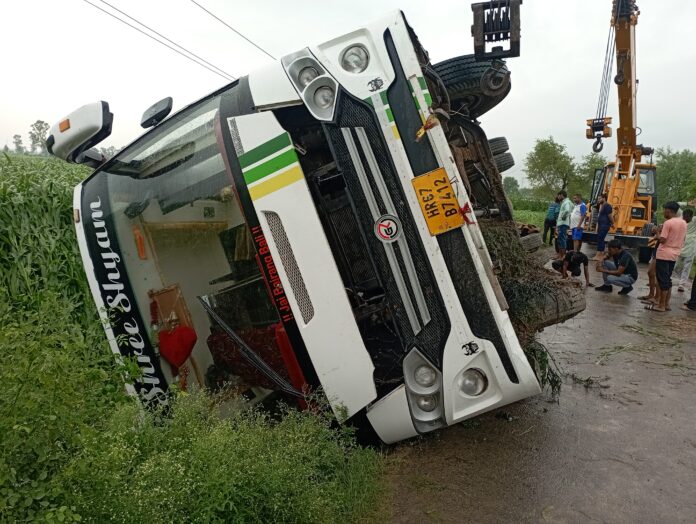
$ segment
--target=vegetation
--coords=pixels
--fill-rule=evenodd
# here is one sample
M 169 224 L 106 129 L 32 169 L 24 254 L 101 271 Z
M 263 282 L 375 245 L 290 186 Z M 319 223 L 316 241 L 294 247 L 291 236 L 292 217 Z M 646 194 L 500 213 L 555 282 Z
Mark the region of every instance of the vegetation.
M 551 137 L 537 140 L 533 149 L 528 154 L 525 160 L 525 172 L 530 184 L 531 195 L 526 193 L 528 188 L 520 187 L 514 179 L 508 177 L 504 180 L 509 197 L 513 200 L 516 209 L 541 210 L 526 201 L 538 199 L 544 201 L 551 199 L 558 190 L 564 189 L 570 194 L 579 193 L 588 198 L 595 171 L 607 164 L 607 158 L 595 153 L 584 155 L 578 163 L 568 154 L 565 146 L 556 142 Z M 696 153 L 689 150 L 674 151 L 670 148 L 657 148 L 655 161 L 658 169 L 657 186 L 658 203 L 673 200 L 680 202 L 688 202 L 696 198 Z
M 121 522 L 224 521 L 332 522 L 356 520 L 373 499 L 379 459 L 374 451 L 357 448 L 350 433 L 330 429 L 331 419 L 323 415 L 292 412 L 279 422 L 256 413 L 221 420 L 212 401 L 204 395 L 173 398 L 171 413 L 144 413 L 136 403 L 124 394 L 121 372 L 106 345 L 85 280 L 74 237 L 71 208 L 73 185 L 87 174 L 85 170 L 46 157 L 0 156 L 0 384 L 0 522 L 35 520 L 64 521 L 113 519 Z
M 520 192 L 520 188 L 519 183 L 517 179 L 511 176 L 505 176 L 503 179 L 503 187 L 507 196 L 512 199 L 518 197 Z
M 603 156 L 593 153 L 585 155 L 578 164 L 567 151 L 566 146 L 555 142 L 552 136 L 546 139 L 538 139 L 532 151 L 529 152 L 525 160 L 525 172 L 533 190 L 537 197 L 551 199 L 559 190 L 566 190 L 569 194 L 578 193 L 587 196 L 589 192 L 596 169 L 602 168 L 608 162 Z
M 543 230 L 544 221 L 546 216 L 546 211 L 535 211 L 531 210 L 521 209 L 514 208 L 513 213 L 513 217 L 515 221 L 523 224 L 527 224 L 534 225 Z
M 675 151 L 668 147 L 660 148 L 656 151 L 658 202 L 663 203 L 669 200 L 685 202 L 696 198 L 696 153 L 689 150 Z

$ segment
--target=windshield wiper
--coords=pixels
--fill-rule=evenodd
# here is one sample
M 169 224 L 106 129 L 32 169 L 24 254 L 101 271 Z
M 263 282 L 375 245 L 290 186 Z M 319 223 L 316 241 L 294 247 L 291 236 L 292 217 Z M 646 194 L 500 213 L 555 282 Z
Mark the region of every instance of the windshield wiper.
M 275 371 L 226 323 L 222 319 L 214 310 L 203 296 L 197 296 L 198 299 L 206 311 L 211 317 L 238 346 L 241 355 L 268 379 L 278 386 L 281 391 L 289 395 L 299 398 L 304 398 L 304 395 L 296 389 Z

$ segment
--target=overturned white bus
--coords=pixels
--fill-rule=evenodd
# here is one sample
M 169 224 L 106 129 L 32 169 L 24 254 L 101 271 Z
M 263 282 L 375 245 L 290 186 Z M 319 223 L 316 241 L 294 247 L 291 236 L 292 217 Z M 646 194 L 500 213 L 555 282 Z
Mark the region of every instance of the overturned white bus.
M 136 358 L 143 374 L 128 388 L 146 401 L 166 402 L 168 385 L 232 386 L 251 404 L 277 392 L 298 398 L 321 387 L 337 416 L 370 425 L 383 441 L 389 443 L 447 426 L 541 391 L 511 325 L 470 198 L 471 184 L 465 183 L 450 148 L 454 132 L 471 141 L 464 120 L 435 107 L 434 94 L 440 87 L 436 72 L 423 63 L 426 55 L 400 12 L 368 26 L 315 47 L 305 48 L 238 80 L 166 119 L 166 109 L 148 116 L 153 128 L 106 162 L 88 149 L 110 133 L 111 117 L 105 102 L 83 107 L 51 129 L 50 152 L 67 160 L 90 163 L 98 169 L 75 190 L 74 209 L 79 245 L 94 298 L 106 324 L 111 347 L 116 355 Z M 438 122 L 452 118 L 446 130 Z

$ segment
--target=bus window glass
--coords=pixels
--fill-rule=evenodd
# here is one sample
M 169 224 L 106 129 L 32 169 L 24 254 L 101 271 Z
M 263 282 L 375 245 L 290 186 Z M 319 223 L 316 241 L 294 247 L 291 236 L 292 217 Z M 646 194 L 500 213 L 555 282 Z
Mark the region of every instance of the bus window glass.
M 199 301 L 202 296 L 221 318 L 274 369 L 283 376 L 287 374 L 276 343 L 279 317 L 271 301 L 257 262 L 254 246 L 221 155 L 215 132 L 219 98 L 215 97 L 177 116 L 120 155 L 100 176 L 106 176 L 112 223 L 144 324 L 155 324 L 162 365 L 170 380 L 179 381 L 184 387 L 194 384 L 216 388 L 224 383 L 232 383 L 236 389 L 261 400 L 273 385 L 242 357 L 237 346 L 210 317 Z M 188 334 L 172 340 L 171 333 Z

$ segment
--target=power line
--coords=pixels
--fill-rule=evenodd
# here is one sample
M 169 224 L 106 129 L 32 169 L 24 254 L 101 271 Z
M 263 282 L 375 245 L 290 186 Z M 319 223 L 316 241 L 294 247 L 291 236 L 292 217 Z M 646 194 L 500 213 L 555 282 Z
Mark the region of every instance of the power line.
M 122 19 L 112 13 L 93 3 L 88 0 L 82 0 L 86 3 L 103 12 L 144 35 L 158 43 L 164 46 L 195 63 L 207 69 L 211 72 L 229 81 L 237 79 L 235 77 L 227 73 L 217 71 L 205 64 L 197 60 L 164 42 L 156 38 L 150 34 Z M 188 53 L 192 54 L 182 46 L 175 44 L 176 45 Z
M 104 0 L 98 0 L 103 4 L 108 6 L 114 10 L 140 25 L 172 44 L 182 49 L 205 64 L 219 71 L 234 80 L 235 77 L 218 67 L 173 41 L 147 25 L 124 12 L 115 6 Z
M 274 60 L 278 59 L 272 55 L 253 41 L 240 32 L 203 6 L 195 0 L 189 0 L 194 4 L 224 25 L 259 50 Z

